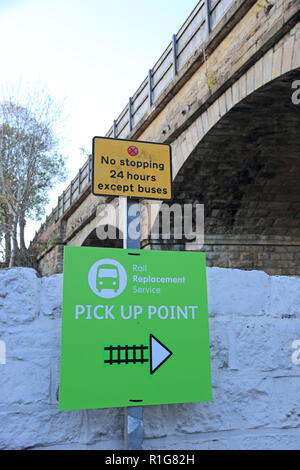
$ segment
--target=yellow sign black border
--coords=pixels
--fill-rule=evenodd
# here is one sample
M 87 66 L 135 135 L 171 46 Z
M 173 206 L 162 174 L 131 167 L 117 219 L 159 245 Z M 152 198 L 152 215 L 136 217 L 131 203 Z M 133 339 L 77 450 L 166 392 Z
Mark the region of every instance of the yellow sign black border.
M 92 169 L 91 188 L 92 194 L 96 196 L 119 197 L 125 197 L 129 199 L 149 199 L 158 201 L 159 200 L 171 201 L 173 198 L 173 185 L 172 162 L 172 148 L 170 144 L 153 142 L 141 140 L 122 139 L 100 136 L 94 136 L 92 143 Z M 155 198 L 147 196 L 133 196 L 118 194 L 103 194 L 95 193 L 94 190 L 95 177 L 94 176 L 95 152 L 95 140 L 98 139 L 117 141 L 121 141 L 130 143 L 135 144 L 143 144 L 143 143 L 162 146 L 169 146 L 170 162 L 170 189 L 171 197 L 169 198 L 159 197 L 161 198 Z

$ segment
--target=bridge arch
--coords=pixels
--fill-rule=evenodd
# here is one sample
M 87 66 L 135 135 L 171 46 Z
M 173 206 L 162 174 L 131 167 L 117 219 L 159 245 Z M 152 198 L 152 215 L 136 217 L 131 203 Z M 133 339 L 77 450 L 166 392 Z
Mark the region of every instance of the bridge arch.
M 279 47 L 280 43 L 276 45 L 266 53 L 239 78 L 216 99 L 205 111 L 201 113 L 187 129 L 172 143 L 173 155 L 172 169 L 173 175 L 173 179 L 175 179 L 180 169 L 196 147 L 203 139 L 208 132 L 228 113 L 240 103 L 243 103 L 246 98 L 263 89 L 269 84 L 275 81 L 294 80 L 299 79 L 300 71 L 300 45 L 292 35 Z M 292 91 L 290 87 L 289 96 L 289 102 L 291 99 Z
M 250 92 L 228 109 L 226 113 L 212 114 L 219 119 L 197 140 L 195 134 L 196 127 L 189 128 L 186 132 L 181 144 L 181 166 L 175 170 L 173 203 L 204 203 L 205 219 L 205 244 L 203 249 L 207 254 L 207 262 L 208 266 L 232 267 L 246 269 L 261 269 L 271 274 L 299 274 L 300 215 L 300 107 L 291 102 L 292 84 L 300 75 L 300 69 L 295 69 L 281 75 Z M 151 245 L 159 244 L 162 249 L 197 249 L 197 238 L 194 244 L 177 240 L 161 241 L 150 241 Z M 202 114 L 197 120 L 203 124 L 205 118 Z M 179 155 L 175 152 L 175 165 Z M 205 117 L 212 115 L 209 109 Z

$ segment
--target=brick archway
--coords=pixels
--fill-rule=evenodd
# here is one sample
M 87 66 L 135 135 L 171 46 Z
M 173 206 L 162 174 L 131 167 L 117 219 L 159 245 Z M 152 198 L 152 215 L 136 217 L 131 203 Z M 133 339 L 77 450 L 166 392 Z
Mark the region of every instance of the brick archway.
M 249 269 L 261 269 L 271 274 L 281 274 L 294 275 L 299 274 L 300 214 L 300 107 L 293 104 L 291 98 L 292 91 L 291 84 L 300 74 L 300 70 L 294 70 L 271 81 L 250 94 L 232 108 L 207 132 L 190 153 L 178 171 L 174 180 L 174 202 L 195 203 L 205 204 L 205 244 L 204 249 L 207 253 L 208 265 Z M 167 243 L 158 242 L 162 249 L 196 249 L 198 247 L 171 241 Z M 148 241 L 153 245 L 158 243 Z

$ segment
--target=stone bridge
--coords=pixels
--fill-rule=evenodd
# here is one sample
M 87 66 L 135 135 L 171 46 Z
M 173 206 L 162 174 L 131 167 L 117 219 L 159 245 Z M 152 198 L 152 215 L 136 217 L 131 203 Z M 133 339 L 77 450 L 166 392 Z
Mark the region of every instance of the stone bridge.
M 141 218 L 141 247 L 147 249 L 188 250 L 202 249 L 206 252 L 208 266 L 263 270 L 270 274 L 299 275 L 300 253 L 300 103 L 300 99 L 292 100 L 296 80 L 300 80 L 300 0 L 217 0 L 205 1 L 201 0 L 167 48 L 106 135 L 111 137 L 167 143 L 171 143 L 174 197 L 172 202 L 204 204 L 205 218 L 205 242 L 203 247 L 183 240 L 167 239 L 152 239 L 146 219 Z M 100 218 L 96 216 L 99 206 L 111 202 L 112 198 L 91 195 L 91 159 L 89 159 L 59 198 L 58 204 L 37 233 L 32 243 L 38 250 L 39 269 L 44 276 L 62 271 L 63 245 L 86 246 L 122 246 L 122 239 L 103 242 L 96 237 L 96 228 Z M 143 199 L 140 206 L 145 209 L 149 203 Z

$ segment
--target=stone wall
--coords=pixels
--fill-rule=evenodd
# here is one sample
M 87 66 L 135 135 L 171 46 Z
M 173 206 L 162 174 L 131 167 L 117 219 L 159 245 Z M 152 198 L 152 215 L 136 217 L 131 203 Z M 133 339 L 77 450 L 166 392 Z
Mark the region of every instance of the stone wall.
M 144 421 L 144 449 L 300 449 L 300 351 L 293 349 L 293 342 L 300 339 L 300 279 L 296 277 L 272 277 L 261 271 L 244 271 L 235 269 L 207 268 L 213 396 L 212 403 L 147 406 L 143 407 Z M 123 408 L 58 412 L 58 406 L 62 273 L 40 279 L 32 268 L 14 268 L 0 271 L 0 341 L 6 345 L 6 364 L 0 364 L 0 449 L 123 449 Z
M 143 249 L 153 249 L 173 251 L 202 251 L 206 253 L 206 261 L 208 267 L 213 267 L 230 268 L 248 270 L 260 270 L 265 272 L 270 275 L 297 276 L 300 274 L 300 239 L 295 237 L 282 236 L 244 235 L 239 236 L 235 235 L 231 236 L 227 235 L 205 235 L 203 245 L 195 241 L 188 242 L 182 241 L 182 243 L 172 240 L 148 240 L 143 243 Z

